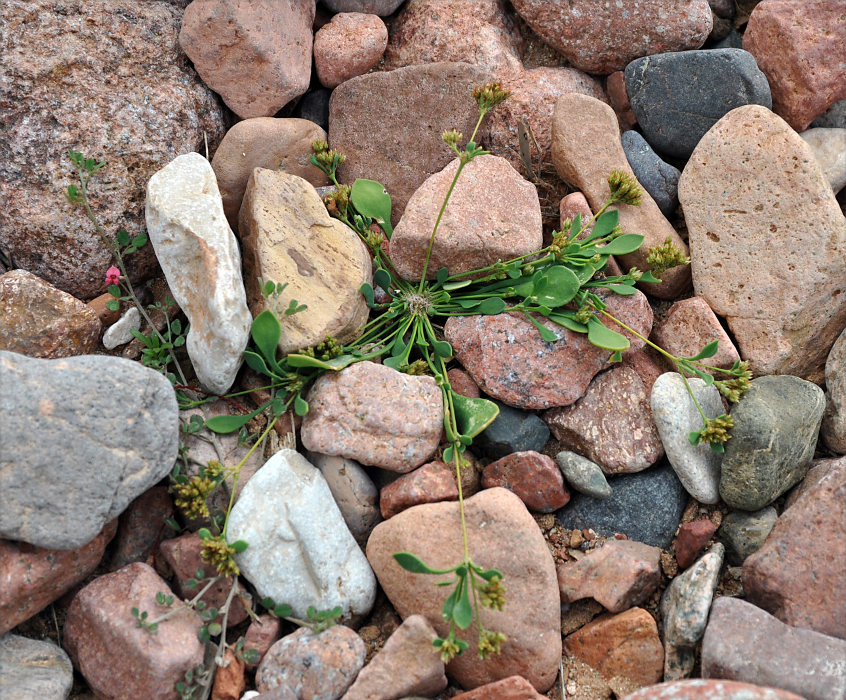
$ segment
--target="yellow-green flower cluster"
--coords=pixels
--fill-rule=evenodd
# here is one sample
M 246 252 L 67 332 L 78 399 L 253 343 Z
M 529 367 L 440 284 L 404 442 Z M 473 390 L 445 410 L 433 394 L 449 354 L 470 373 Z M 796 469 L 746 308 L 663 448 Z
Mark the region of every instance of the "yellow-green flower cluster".
M 637 181 L 634 177 L 623 171 L 619 170 L 613 170 L 610 174 L 607 180 L 610 190 L 610 198 L 613 203 L 619 202 L 630 205 L 637 206 L 641 205 L 641 199 L 642 191 Z
M 681 265 L 686 265 L 690 263 L 690 258 L 685 256 L 683 251 L 676 246 L 672 241 L 671 237 L 668 236 L 662 245 L 653 247 L 649 249 L 646 261 L 654 275 L 658 277 L 668 269 Z
M 223 468 L 219 462 L 213 460 L 209 462 L 207 467 L 197 475 L 191 477 L 187 483 L 177 483 L 172 485 L 172 489 L 175 495 L 175 504 L 189 519 L 208 518 L 210 514 L 206 501 L 208 497 L 219 483 Z
M 508 91 L 504 90 L 499 82 L 489 82 L 482 86 L 475 88 L 473 92 L 473 97 L 476 101 L 479 107 L 481 114 L 483 115 L 504 101 L 510 94 Z
M 722 395 L 732 403 L 736 403 L 747 389 L 752 378 L 752 374 L 750 370 L 748 361 L 744 361 L 737 364 L 733 370 L 739 373 L 731 379 L 715 381 L 714 383 Z
M 454 636 L 451 635 L 443 640 L 440 646 L 440 654 L 442 662 L 445 664 L 449 663 L 456 655 L 460 654 L 462 650 Z
M 703 429 L 699 433 L 699 438 L 700 442 L 711 443 L 724 443 L 731 437 L 729 431 L 734 425 L 734 420 L 728 415 L 724 414 L 712 419 L 706 419 Z
M 201 551 L 201 558 L 205 561 L 213 565 L 221 576 L 239 576 L 240 570 L 232 557 L 237 551 L 228 544 L 222 536 L 209 537 L 203 541 L 203 547 Z
M 503 611 L 505 606 L 505 589 L 501 582 L 500 577 L 494 576 L 485 585 L 479 587 L 479 591 L 482 605 L 489 608 Z
M 484 629 L 480 632 L 478 644 L 478 656 L 482 659 L 486 659 L 492 654 L 497 654 L 501 653 L 501 644 L 507 640 L 506 635 L 500 632 L 494 632 Z

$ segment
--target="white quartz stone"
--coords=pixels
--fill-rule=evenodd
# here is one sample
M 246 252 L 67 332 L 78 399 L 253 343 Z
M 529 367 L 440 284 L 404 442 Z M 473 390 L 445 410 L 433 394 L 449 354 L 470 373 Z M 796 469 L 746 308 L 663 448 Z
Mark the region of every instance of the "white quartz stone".
M 106 349 L 111 350 L 129 342 L 133 339 L 132 330 L 139 331 L 141 323 L 141 316 L 137 307 L 132 306 L 122 315 L 120 319 L 107 329 L 103 335 L 102 342 Z

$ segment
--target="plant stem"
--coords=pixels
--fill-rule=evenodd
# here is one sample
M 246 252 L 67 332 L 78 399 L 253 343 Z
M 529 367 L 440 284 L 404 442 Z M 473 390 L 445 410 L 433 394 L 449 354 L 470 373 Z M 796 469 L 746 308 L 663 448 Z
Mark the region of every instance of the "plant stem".
M 184 602 L 180 605 L 170 610 L 166 613 L 154 619 L 147 623 L 148 625 L 157 624 L 166 620 L 174 616 L 185 608 L 193 608 L 202 597 L 222 576 L 216 576 L 211 578 L 201 591 L 194 596 L 190 601 Z

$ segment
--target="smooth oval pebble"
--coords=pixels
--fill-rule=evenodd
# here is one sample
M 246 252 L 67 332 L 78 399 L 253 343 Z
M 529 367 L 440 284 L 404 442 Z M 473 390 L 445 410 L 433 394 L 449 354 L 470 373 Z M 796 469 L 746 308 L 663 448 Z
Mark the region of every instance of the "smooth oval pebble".
M 556 456 L 556 460 L 568 484 L 575 490 L 598 499 L 604 499 L 610 497 L 612 492 L 604 474 L 598 465 L 586 458 L 572 451 L 561 451 Z

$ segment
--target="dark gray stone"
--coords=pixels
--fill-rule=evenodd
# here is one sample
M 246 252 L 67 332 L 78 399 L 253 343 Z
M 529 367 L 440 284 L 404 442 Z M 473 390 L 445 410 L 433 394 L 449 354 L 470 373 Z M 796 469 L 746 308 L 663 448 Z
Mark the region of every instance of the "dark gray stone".
M 756 511 L 771 503 L 802 479 L 810 468 L 825 407 L 825 393 L 815 384 L 794 376 L 773 375 L 756 378 L 730 413 L 735 423 L 731 431 L 731 439 L 725 444 L 720 483 L 720 494 L 724 502 L 732 508 L 749 511 Z
M 630 130 L 623 133 L 621 139 L 624 152 L 629 163 L 638 181 L 655 201 L 666 218 L 673 215 L 678 204 L 678 182 L 681 174 L 679 170 L 661 159 L 653 150 L 641 134 L 634 130 Z
M 609 535 L 621 532 L 634 540 L 666 549 L 670 545 L 688 499 L 687 493 L 669 463 L 663 461 L 658 465 L 638 473 L 609 478 L 609 484 L 612 489 L 612 495 L 608 499 L 598 500 L 577 492 L 573 496 L 569 504 L 557 512 L 561 524 L 567 528 L 593 528 L 598 534 Z
M 735 566 L 741 566 L 747 557 L 760 549 L 775 524 L 778 517 L 775 508 L 770 506 L 755 512 L 733 511 L 725 516 L 717 532 L 717 538 L 725 545 L 728 564 Z
M 49 549 L 77 549 L 92 540 L 109 520 L 119 515 L 137 497 L 170 472 L 178 453 L 179 427 L 176 396 L 166 377 L 136 362 L 115 357 L 91 355 L 52 360 L 36 359 L 0 350 L 0 491 L 3 503 L 0 513 L 0 537 L 23 541 Z
M 63 700 L 69 696 L 73 683 L 73 669 L 70 659 L 63 649 L 51 642 L 35 640 L 8 633 L 0 637 L 0 698 L 22 700 Z
M 733 49 L 742 49 L 742 35 L 735 30 L 731 30 L 726 37 L 714 44 L 711 48 L 711 50 L 726 49 L 730 48 Z
M 846 128 L 846 100 L 841 100 L 836 102 L 825 112 L 814 120 L 809 127 L 840 128 Z
M 488 456 L 497 459 L 515 452 L 528 451 L 541 452 L 550 436 L 550 432 L 545 422 L 538 415 L 516 409 L 498 401 L 494 401 L 500 409 L 500 413 L 490 426 L 475 439 L 474 444 Z
M 386 16 L 392 14 L 405 0 L 324 0 L 325 5 L 334 12 L 356 12 L 368 14 L 376 14 L 380 16 Z
M 679 158 L 687 158 L 705 133 L 722 117 L 732 109 L 749 104 L 757 104 L 772 109 L 772 100 L 768 82 L 751 54 L 741 49 L 718 49 L 689 51 L 658 54 L 637 59 L 628 64 L 625 70 L 625 82 L 632 109 L 647 141 L 660 153 Z
M 323 130 L 328 132 L 329 116 L 329 103 L 332 91 L 327 88 L 320 88 L 307 93 L 301 100 L 297 109 L 297 117 L 309 120 L 320 126 Z

